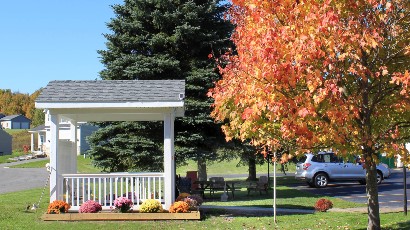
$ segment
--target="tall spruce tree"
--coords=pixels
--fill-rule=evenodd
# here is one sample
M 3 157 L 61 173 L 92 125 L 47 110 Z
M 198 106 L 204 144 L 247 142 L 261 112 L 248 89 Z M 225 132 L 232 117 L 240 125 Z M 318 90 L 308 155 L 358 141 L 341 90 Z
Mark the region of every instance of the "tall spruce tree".
M 207 56 L 212 52 L 215 57 L 224 52 L 231 46 L 230 37 L 233 28 L 231 24 L 223 19 L 227 6 L 216 0 L 125 0 L 124 4 L 112 6 L 116 16 L 106 25 L 113 33 L 104 35 L 107 40 L 107 50 L 98 50 L 105 68 L 100 72 L 101 78 L 107 80 L 148 80 L 171 79 L 185 79 L 186 83 L 185 111 L 185 117 L 175 121 L 175 132 L 176 158 L 177 162 L 183 162 L 187 159 L 193 159 L 199 161 L 199 167 L 203 167 L 206 160 L 212 160 L 216 158 L 215 149 L 225 142 L 220 126 L 209 116 L 212 102 L 207 96 L 208 89 L 213 87 L 213 82 L 220 78 L 215 62 Z M 128 122 L 126 123 L 105 123 L 100 125 L 104 128 L 97 132 L 89 140 L 92 148 L 90 152 L 95 161 L 96 165 L 108 171 L 147 170 L 157 170 L 162 169 L 163 146 L 163 128 L 161 122 Z

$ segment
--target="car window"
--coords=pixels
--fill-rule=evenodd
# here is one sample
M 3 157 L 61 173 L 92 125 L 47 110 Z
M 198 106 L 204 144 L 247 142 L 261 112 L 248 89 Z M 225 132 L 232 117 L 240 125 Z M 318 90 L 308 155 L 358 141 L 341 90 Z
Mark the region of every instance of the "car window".
M 323 155 L 314 155 L 311 160 L 313 162 L 320 162 L 318 163 L 323 162 Z
M 297 158 L 297 163 L 304 163 L 306 161 L 307 157 L 308 156 L 304 155 L 299 158 Z
M 338 157 L 338 156 L 334 154 L 330 154 L 330 162 L 333 163 L 342 163 L 343 161 L 343 159 Z
M 331 155 L 329 154 L 325 154 L 323 155 L 323 159 L 324 161 L 322 162 L 329 163 L 331 162 Z

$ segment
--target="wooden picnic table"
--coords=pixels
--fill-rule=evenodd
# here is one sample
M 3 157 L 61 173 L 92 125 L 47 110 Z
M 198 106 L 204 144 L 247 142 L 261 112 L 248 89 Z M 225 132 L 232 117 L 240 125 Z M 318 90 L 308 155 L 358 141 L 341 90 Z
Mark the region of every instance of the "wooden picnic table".
M 224 191 L 226 185 L 226 191 L 231 191 L 232 195 L 232 198 L 234 198 L 235 184 L 239 181 L 195 181 L 194 184 L 198 184 L 199 185 L 198 192 L 199 190 L 204 198 L 206 196 L 204 195 L 205 191 L 210 191 L 210 197 L 216 191 Z

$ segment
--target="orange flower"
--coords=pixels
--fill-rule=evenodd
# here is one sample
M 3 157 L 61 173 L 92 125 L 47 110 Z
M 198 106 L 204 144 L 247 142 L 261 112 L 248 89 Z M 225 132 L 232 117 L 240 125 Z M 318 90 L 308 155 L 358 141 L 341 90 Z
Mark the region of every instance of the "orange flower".
M 60 200 L 56 200 L 51 203 L 50 203 L 48 207 L 47 214 L 56 214 L 67 213 L 71 206 L 67 203 L 64 201 Z
M 189 204 L 183 201 L 178 201 L 174 203 L 173 203 L 169 209 L 169 212 L 172 213 L 187 213 L 189 210 Z

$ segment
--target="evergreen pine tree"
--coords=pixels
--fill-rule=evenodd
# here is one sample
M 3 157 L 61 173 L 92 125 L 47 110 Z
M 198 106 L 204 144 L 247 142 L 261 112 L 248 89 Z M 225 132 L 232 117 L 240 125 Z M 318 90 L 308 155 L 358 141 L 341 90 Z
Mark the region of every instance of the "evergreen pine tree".
M 106 25 L 113 33 L 104 35 L 107 40 L 107 50 L 98 50 L 105 68 L 100 74 L 102 79 L 109 80 L 148 80 L 171 79 L 185 79 L 186 83 L 185 111 L 185 117 L 175 121 L 175 144 L 177 162 L 183 162 L 187 159 L 199 160 L 203 164 L 205 159 L 211 160 L 216 158 L 215 149 L 225 142 L 220 126 L 209 116 L 212 102 L 207 96 L 208 89 L 213 87 L 213 82 L 220 78 L 215 61 L 207 57 L 213 51 L 214 56 L 224 52 L 231 44 L 229 37 L 233 28 L 231 24 L 223 19 L 227 7 L 217 0 L 125 0 L 124 4 L 112 6 L 116 16 Z M 93 157 L 97 166 L 113 171 L 140 170 L 148 170 L 146 166 L 150 165 L 149 170 L 162 170 L 163 144 L 163 129 L 162 122 L 128 122 L 126 123 L 104 123 L 101 127 L 106 127 L 97 132 L 89 139 L 92 149 L 90 153 Z

